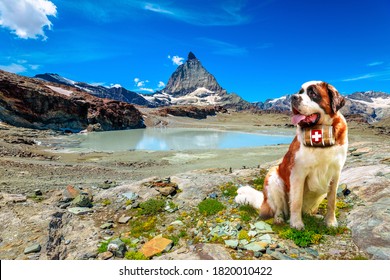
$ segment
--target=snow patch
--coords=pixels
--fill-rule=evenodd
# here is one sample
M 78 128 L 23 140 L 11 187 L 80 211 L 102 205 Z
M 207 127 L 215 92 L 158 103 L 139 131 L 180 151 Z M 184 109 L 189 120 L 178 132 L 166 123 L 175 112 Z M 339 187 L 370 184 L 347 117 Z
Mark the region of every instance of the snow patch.
M 377 98 L 371 98 L 373 102 L 369 102 L 360 100 L 353 99 L 354 102 L 358 102 L 362 104 L 364 104 L 369 107 L 372 108 L 376 109 L 377 108 L 390 108 L 390 98 L 385 98 L 379 97 Z
M 52 86 L 47 85 L 47 87 L 58 93 L 68 96 L 69 96 L 74 93 L 73 92 L 73 91 L 63 89 L 63 88 Z

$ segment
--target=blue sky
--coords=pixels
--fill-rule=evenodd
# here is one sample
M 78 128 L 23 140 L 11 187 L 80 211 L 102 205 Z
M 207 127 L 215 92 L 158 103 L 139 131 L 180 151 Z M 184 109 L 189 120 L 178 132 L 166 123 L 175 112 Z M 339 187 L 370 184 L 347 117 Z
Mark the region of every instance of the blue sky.
M 48 72 L 57 73 L 70 79 L 108 86 L 119 84 L 131 90 L 146 93 L 161 89 L 178 65 L 185 60 L 189 51 L 193 52 L 207 69 L 228 92 L 235 92 L 248 101 L 261 101 L 297 91 L 301 84 L 309 80 L 323 80 L 333 84 L 343 95 L 358 91 L 374 90 L 390 92 L 390 1 L 378 0 L 358 1 L 329 0 L 325 1 L 275 0 L 228 1 L 183 0 L 151 1 L 135 0 L 131 1 L 83 0 L 0 0 L 0 68 L 12 72 L 27 76 Z

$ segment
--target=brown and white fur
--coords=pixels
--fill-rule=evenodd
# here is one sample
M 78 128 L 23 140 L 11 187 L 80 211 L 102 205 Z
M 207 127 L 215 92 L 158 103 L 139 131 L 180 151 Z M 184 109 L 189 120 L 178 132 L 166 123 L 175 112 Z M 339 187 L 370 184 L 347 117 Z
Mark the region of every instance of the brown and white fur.
M 336 193 L 342 168 L 346 160 L 348 141 L 348 134 L 346 121 L 339 110 L 346 102 L 333 86 L 324 82 L 313 81 L 303 84 L 301 90 L 292 96 L 291 107 L 294 115 L 308 118 L 298 123 L 297 128 L 297 134 L 280 164 L 270 169 L 265 179 L 263 193 L 248 186 L 239 188 L 235 201 L 240 204 L 249 204 L 260 210 L 260 217 L 265 218 L 274 217 L 274 223 L 283 223 L 290 215 L 290 227 L 298 229 L 303 229 L 302 213 L 315 214 L 321 201 L 327 196 L 327 213 L 325 217 L 325 224 L 330 227 L 337 227 L 338 223 L 335 215 L 336 199 Z M 328 147 L 310 147 L 303 145 L 301 129 L 317 124 L 334 126 L 336 141 L 335 145 Z

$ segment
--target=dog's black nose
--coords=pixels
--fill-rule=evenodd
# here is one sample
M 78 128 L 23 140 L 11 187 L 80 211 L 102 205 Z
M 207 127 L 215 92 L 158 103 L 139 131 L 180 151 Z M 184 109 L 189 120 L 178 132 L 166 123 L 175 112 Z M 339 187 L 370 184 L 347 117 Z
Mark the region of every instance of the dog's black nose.
M 291 98 L 293 102 L 297 102 L 299 100 L 299 96 L 296 94 L 294 94 L 294 96 L 293 94 Z

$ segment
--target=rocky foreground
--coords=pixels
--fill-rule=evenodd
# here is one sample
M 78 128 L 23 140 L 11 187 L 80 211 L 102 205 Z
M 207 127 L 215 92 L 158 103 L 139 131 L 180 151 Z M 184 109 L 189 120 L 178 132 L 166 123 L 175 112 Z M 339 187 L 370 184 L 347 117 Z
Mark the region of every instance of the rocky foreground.
M 268 168 L 277 162 L 273 160 L 264 162 L 259 158 L 260 166 L 224 168 L 218 167 L 215 161 L 206 168 L 186 170 L 173 166 L 169 169 L 173 162 L 159 158 L 153 161 L 147 158 L 135 162 L 130 159 L 117 161 L 115 169 L 99 160 L 113 155 L 78 155 L 76 160 L 71 161 L 67 155 L 49 152 L 36 145 L 34 141 L 51 137 L 51 133 L 32 130 L 23 131 L 7 126 L 1 126 L 1 165 L 0 224 L 0 259 L 238 259 L 390 259 L 390 188 L 390 147 L 386 130 L 360 125 L 350 125 L 351 141 L 347 163 L 343 171 L 338 193 L 338 218 L 340 226 L 333 230 L 326 229 L 322 222 L 323 209 L 314 217 L 305 217 L 306 230 L 300 232 L 290 229 L 288 225 L 276 226 L 272 220 L 260 221 L 255 210 L 248 207 L 239 207 L 234 201 L 235 192 L 240 185 L 249 184 L 256 188 L 262 188 L 264 176 Z M 281 154 L 275 158 L 280 158 L 287 146 L 265 148 Z M 158 173 L 163 176 L 155 176 L 148 171 L 167 168 L 170 174 Z M 129 180 L 124 180 L 136 171 L 149 170 L 142 176 L 136 176 Z M 238 150 L 235 155 L 245 163 L 242 150 Z M 55 177 L 63 172 L 67 174 L 59 180 Z M 186 157 L 187 165 L 194 164 Z M 220 161 L 227 160 L 222 155 Z M 211 125 L 209 121 L 202 125 Z M 229 116 L 221 116 L 220 120 Z

